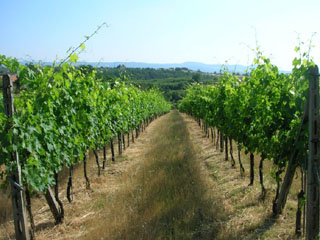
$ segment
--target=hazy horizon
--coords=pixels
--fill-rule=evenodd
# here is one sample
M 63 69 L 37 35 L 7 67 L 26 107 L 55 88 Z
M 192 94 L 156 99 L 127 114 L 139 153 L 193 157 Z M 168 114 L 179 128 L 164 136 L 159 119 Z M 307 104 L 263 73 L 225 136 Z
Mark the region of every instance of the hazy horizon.
M 85 51 L 81 53 L 79 61 L 92 62 L 137 62 L 161 64 L 175 64 L 187 62 L 198 62 L 206 64 L 223 64 L 227 61 L 231 65 L 251 65 L 255 54 L 251 49 L 256 47 L 256 40 L 266 56 L 281 69 L 290 71 L 292 59 L 296 56 L 293 48 L 299 44 L 297 38 L 299 32 L 301 41 L 305 42 L 303 49 L 308 52 L 309 40 L 313 32 L 317 32 L 319 28 L 317 24 L 320 19 L 317 10 L 320 6 L 320 2 L 315 0 L 297 1 L 281 0 L 260 1 L 248 0 L 239 2 L 234 0 L 224 1 L 201 0 L 197 1 L 167 0 L 152 1 L 142 0 L 133 2 L 128 0 L 112 1 L 95 0 L 91 1 L 45 1 L 35 0 L 24 2 L 15 0 L 9 1 L 5 0 L 0 2 L 1 9 L 5 10 L 0 16 L 0 26 L 2 30 L 2 37 L 0 41 L 0 54 L 27 60 L 33 59 L 48 62 L 64 58 L 68 49 L 76 46 L 85 39 L 84 36 L 89 35 L 96 30 L 97 26 L 104 22 L 108 23 L 108 28 L 103 28 L 87 42 Z M 320 35 L 315 35 L 312 42 L 315 46 L 310 53 L 318 63 L 320 58 Z

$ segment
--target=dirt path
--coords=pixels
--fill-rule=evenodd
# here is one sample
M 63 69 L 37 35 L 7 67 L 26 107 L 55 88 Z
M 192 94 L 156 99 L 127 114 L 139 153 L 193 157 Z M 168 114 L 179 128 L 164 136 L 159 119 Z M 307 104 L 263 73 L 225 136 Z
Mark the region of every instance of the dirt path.
M 103 201 L 106 206 L 101 208 L 102 214 L 87 226 L 89 232 L 84 239 L 203 239 L 214 239 L 220 228 L 219 220 L 222 215 L 216 198 L 208 191 L 209 187 L 202 177 L 200 170 L 200 165 L 196 158 L 185 123 L 178 111 L 172 111 L 157 123 L 155 131 L 149 131 L 148 140 L 142 148 L 138 148 L 134 157 L 143 160 L 131 168 L 123 179 L 123 187 L 114 195 L 117 200 L 111 207 L 112 201 Z M 99 223 L 104 225 L 109 227 L 100 227 Z M 128 154 L 130 160 L 133 154 Z M 109 196 L 103 196 L 105 200 Z

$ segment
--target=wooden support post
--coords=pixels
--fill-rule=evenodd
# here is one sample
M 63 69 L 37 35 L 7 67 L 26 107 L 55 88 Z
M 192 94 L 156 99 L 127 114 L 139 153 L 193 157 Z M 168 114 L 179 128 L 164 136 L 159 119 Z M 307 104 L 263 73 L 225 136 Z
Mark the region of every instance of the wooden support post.
M 308 162 L 307 195 L 307 215 L 306 219 L 307 225 L 306 232 L 307 240 L 318 239 L 319 229 L 319 133 L 318 129 L 319 125 L 319 76 L 318 67 L 316 66 L 309 69 L 310 76 L 309 77 L 309 151 Z
M 17 240 L 28 240 L 30 239 L 25 206 L 24 197 L 24 192 L 22 186 L 21 171 L 21 167 L 19 161 L 19 156 L 17 152 L 10 152 L 11 161 L 15 161 L 16 169 L 8 179 L 10 181 L 11 185 L 12 203 L 14 224 L 16 237 Z M 8 118 L 12 118 L 14 113 L 14 109 L 12 89 L 12 83 L 11 79 L 9 75 L 3 75 L 3 89 L 4 109 L 5 113 Z M 10 122 L 6 127 L 8 132 L 11 127 Z M 12 144 L 14 144 L 14 136 L 12 139 Z

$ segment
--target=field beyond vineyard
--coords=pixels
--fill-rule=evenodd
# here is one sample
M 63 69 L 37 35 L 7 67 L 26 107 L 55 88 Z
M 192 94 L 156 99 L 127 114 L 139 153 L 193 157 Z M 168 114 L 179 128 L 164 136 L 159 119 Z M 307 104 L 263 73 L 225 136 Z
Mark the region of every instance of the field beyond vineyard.
M 67 202 L 65 190 L 67 178 L 62 176 L 61 182 L 60 195 L 65 207 L 65 219 L 62 225 L 55 225 L 48 207 L 42 198 L 33 200 L 33 210 L 36 227 L 36 239 L 195 239 L 294 239 L 294 224 L 296 205 L 291 195 L 284 213 L 277 220 L 271 217 L 271 206 L 270 202 L 274 196 L 274 183 L 267 172 L 265 183 L 267 190 L 267 196 L 265 202 L 259 201 L 260 187 L 257 180 L 254 186 L 248 187 L 249 178 L 248 174 L 249 166 L 247 157 L 243 154 L 243 160 L 246 171 L 245 176 L 241 177 L 238 168 L 231 168 L 231 163 L 224 160 L 224 154 L 217 150 L 210 139 L 206 138 L 197 124 L 192 118 L 172 110 L 170 113 L 155 120 L 150 125 L 135 143 L 130 143 L 130 147 L 121 156 L 117 156 L 117 161 L 113 164 L 109 162 L 106 168 L 98 178 L 93 154 L 88 162 L 88 171 L 92 189 L 86 191 L 82 165 L 76 167 L 74 173 L 74 200 L 71 204 Z M 2 223 L 0 230 L 0 239 L 14 239 L 13 222 Z

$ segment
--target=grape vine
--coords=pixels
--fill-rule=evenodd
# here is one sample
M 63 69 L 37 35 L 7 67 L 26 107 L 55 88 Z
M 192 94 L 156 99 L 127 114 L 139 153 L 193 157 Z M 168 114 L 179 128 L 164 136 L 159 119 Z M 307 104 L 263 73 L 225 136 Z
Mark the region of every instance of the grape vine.
M 127 133 L 138 126 L 144 120 L 160 115 L 169 111 L 171 106 L 164 99 L 158 90 L 143 91 L 133 86 L 124 84 L 119 80 L 112 82 L 105 82 L 96 77 L 96 70 L 85 72 L 75 66 L 76 58 L 74 53 L 67 62 L 58 65 L 54 62 L 53 66 L 27 65 L 22 65 L 15 59 L 0 55 L 0 65 L 5 67 L 12 72 L 16 72 L 21 86 L 16 92 L 14 97 L 15 113 L 12 119 L 7 118 L 0 111 L 0 136 L 1 140 L 0 157 L 0 164 L 6 167 L 0 169 L 1 178 L 3 179 L 15 170 L 15 166 L 8 156 L 11 151 L 18 151 L 22 164 L 22 171 L 23 183 L 32 191 L 46 192 L 48 187 L 55 185 L 55 173 L 59 172 L 63 167 L 70 167 L 83 160 L 85 153 L 91 150 L 99 149 L 119 134 Z M 4 128 L 9 121 L 12 126 L 7 133 Z M 11 142 L 13 136 L 16 140 L 12 146 Z
M 272 175 L 278 183 L 277 193 L 274 202 L 274 214 L 280 214 L 286 200 L 286 195 L 290 187 L 293 175 L 291 174 L 286 183 L 280 191 L 281 174 L 287 169 L 294 173 L 297 166 L 305 170 L 305 161 L 308 150 L 308 129 L 306 125 L 300 125 L 306 107 L 309 72 L 309 68 L 315 66 L 314 62 L 308 59 L 308 54 L 303 54 L 293 60 L 293 68 L 290 74 L 280 73 L 278 67 L 272 64 L 269 58 L 264 57 L 258 49 L 250 73 L 245 76 L 238 76 L 225 71 L 218 85 L 206 86 L 194 84 L 188 88 L 186 97 L 180 103 L 179 110 L 191 115 L 198 120 L 202 119 L 206 127 L 216 128 L 228 138 L 237 142 L 239 148 L 251 153 L 251 174 L 253 174 L 253 154 L 261 153 L 260 170 L 265 159 L 272 161 L 273 167 Z M 260 171 L 260 179 L 263 195 L 265 192 L 262 171 Z M 249 186 L 253 184 L 253 175 L 251 179 Z M 294 159 L 288 167 L 291 158 Z M 295 137 L 299 131 L 299 138 Z M 301 48 L 296 48 L 297 52 Z M 295 157 L 292 153 L 297 153 Z

